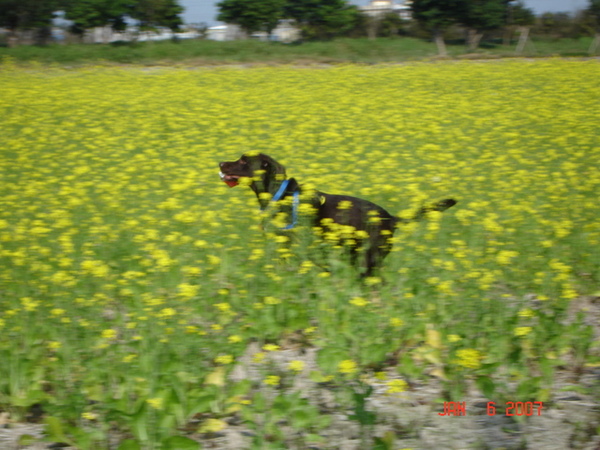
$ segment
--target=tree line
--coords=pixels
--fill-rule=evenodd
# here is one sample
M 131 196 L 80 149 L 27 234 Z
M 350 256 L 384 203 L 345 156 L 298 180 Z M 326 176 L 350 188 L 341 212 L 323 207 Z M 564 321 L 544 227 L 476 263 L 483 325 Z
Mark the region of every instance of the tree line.
M 109 26 L 115 30 L 124 30 L 127 26 L 127 18 L 137 21 L 140 30 L 154 29 L 158 27 L 167 27 L 175 31 L 183 24 L 180 14 L 185 10 L 179 5 L 177 0 L 0 0 L 0 26 L 8 29 L 9 33 L 14 36 L 20 31 L 31 30 L 35 31 L 36 43 L 45 43 L 49 36 L 52 23 L 58 12 L 62 12 L 64 18 L 72 22 L 70 29 L 72 33 L 83 35 L 87 29 Z
M 346 0 L 220 0 L 217 5 L 219 11 L 217 19 L 226 23 L 236 24 L 248 35 L 258 32 L 271 33 L 282 20 L 288 20 L 301 30 L 303 39 L 329 39 L 340 36 L 393 36 L 401 34 L 421 37 L 432 36 L 441 54 L 445 54 L 445 36 L 458 27 L 465 31 L 467 46 L 472 50 L 477 48 L 483 35 L 504 29 L 504 40 L 510 39 L 510 33 L 517 29 L 525 39 L 531 26 L 537 34 L 572 37 L 578 34 L 600 34 L 600 0 L 589 0 L 588 8 L 576 16 L 562 13 L 546 13 L 536 18 L 532 10 L 524 6 L 521 0 L 415 0 L 411 1 L 411 21 L 403 19 L 396 13 L 368 15 Z M 81 36 L 89 29 L 108 26 L 117 31 L 124 30 L 132 20 L 136 20 L 140 30 L 149 30 L 164 27 L 177 31 L 182 24 L 181 14 L 184 10 L 177 0 L 0 0 L 0 27 L 7 28 L 13 36 L 21 30 L 35 30 L 37 43 L 43 43 L 49 38 L 52 21 L 59 10 L 71 22 L 70 31 Z
M 546 13 L 539 18 L 519 0 L 414 0 L 410 3 L 412 21 L 402 20 L 398 14 L 393 12 L 377 15 L 368 15 L 345 0 L 222 0 L 217 5 L 219 9 L 218 20 L 237 25 L 249 35 L 260 31 L 270 34 L 281 20 L 289 20 L 299 27 L 304 39 L 326 39 L 338 36 L 354 36 L 365 34 L 371 37 L 386 35 L 410 34 L 423 37 L 424 32 L 432 36 L 437 45 L 440 54 L 446 54 L 444 35 L 452 28 L 461 27 L 466 33 L 466 42 L 470 50 L 475 50 L 485 33 L 503 30 L 505 43 L 515 29 L 521 31 L 521 36 L 527 36 L 530 27 L 537 26 L 536 30 L 543 34 L 554 34 L 552 28 L 577 30 L 588 35 L 600 33 L 600 0 L 589 0 L 589 7 L 574 18 L 564 13 Z

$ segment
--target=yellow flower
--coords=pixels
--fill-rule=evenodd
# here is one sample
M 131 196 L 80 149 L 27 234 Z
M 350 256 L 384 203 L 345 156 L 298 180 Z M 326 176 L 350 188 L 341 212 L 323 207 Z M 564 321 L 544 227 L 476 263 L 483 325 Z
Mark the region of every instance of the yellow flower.
M 531 333 L 532 329 L 532 327 L 526 327 L 528 326 L 524 327 L 516 327 L 514 330 L 514 335 L 518 337 L 522 337 L 526 336 Z
M 231 310 L 231 306 L 229 303 L 223 302 L 221 303 L 217 303 L 213 305 L 218 309 L 223 312 L 228 312 Z
M 356 372 L 357 370 L 357 363 L 352 360 L 344 360 L 339 363 L 338 367 L 338 371 L 343 374 L 351 374 Z
M 386 381 L 388 378 L 388 376 L 386 372 L 380 371 L 375 373 L 375 378 L 378 380 L 382 381 Z
M 241 336 L 237 335 L 233 335 L 228 337 L 228 341 L 233 344 L 241 342 L 242 340 Z
M 131 354 L 127 355 L 122 358 L 122 362 L 127 363 L 131 362 L 135 359 L 136 359 L 138 355 L 136 354 Z
M 308 261 L 303 261 L 301 265 L 300 266 L 300 270 L 299 268 L 298 273 L 302 274 L 307 273 L 314 267 L 314 263 L 311 263 L 313 262 L 306 260 Z
M 232 363 L 234 359 L 232 355 L 221 355 L 217 357 L 214 359 L 215 363 L 220 364 L 227 365 Z
M 292 360 L 294 361 L 290 361 L 288 365 L 288 369 L 294 372 L 301 372 L 304 368 L 305 364 L 303 361 L 299 360 Z
M 363 307 L 367 305 L 369 303 L 364 298 L 360 297 L 354 297 L 354 298 L 350 300 L 350 303 L 354 305 L 359 307 Z
M 116 330 L 112 329 L 106 329 L 102 331 L 101 335 L 103 339 L 106 339 L 111 340 L 116 339 L 117 335 L 117 334 Z
M 221 431 L 227 427 L 227 422 L 219 419 L 211 418 L 204 421 L 200 427 L 198 431 L 201 433 L 217 433 Z
M 481 362 L 482 357 L 481 353 L 475 349 L 461 349 L 456 352 L 458 359 L 456 363 L 466 368 L 471 369 L 478 369 L 481 365 L 480 360 Z
M 215 255 L 207 255 L 207 260 L 210 265 L 217 265 L 221 264 L 221 258 Z
M 151 407 L 155 409 L 160 410 L 163 408 L 163 398 L 157 397 L 155 398 L 151 398 L 146 400 L 146 401 Z
M 173 308 L 164 308 L 156 314 L 157 317 L 165 319 L 168 318 L 173 317 L 175 314 L 176 316 L 176 310 Z
M 519 317 L 527 318 L 531 318 L 535 316 L 535 312 L 533 310 L 526 308 L 528 309 L 524 309 L 518 312 Z
M 268 385 L 275 386 L 279 385 L 280 381 L 280 376 L 272 375 L 271 376 L 267 376 L 263 382 Z
M 47 347 L 49 350 L 54 351 L 60 349 L 62 345 L 61 342 L 55 341 L 50 341 L 49 343 L 48 341 Z
M 520 254 L 516 251 L 503 250 L 498 253 L 497 258 L 496 257 L 497 261 L 500 265 L 507 265 L 511 264 L 512 260 L 518 256 Z
M 34 300 L 28 297 L 23 297 L 25 298 L 21 298 L 21 302 L 25 311 L 35 311 L 40 304 L 41 302 L 38 300 Z M 55 309 L 54 308 L 51 312 L 52 315 L 56 315 L 52 313 Z M 59 310 L 63 312 L 64 314 L 64 310 Z M 61 314 L 56 314 L 59 315 Z
M 407 382 L 401 379 L 393 379 L 395 380 L 390 380 L 387 384 L 387 389 L 386 393 L 389 394 L 397 393 L 401 393 L 407 390 L 408 386 Z
M 279 346 L 275 344 L 266 344 L 263 346 L 263 350 L 268 351 L 276 351 L 280 349 L 280 346 Z
M 364 279 L 364 283 L 368 286 L 372 286 L 383 283 L 382 282 L 382 278 L 381 277 L 377 277 L 371 276 L 372 277 L 367 277 Z
M 200 288 L 200 286 L 188 284 L 189 283 L 183 283 L 178 286 L 179 296 L 187 300 L 194 298 L 197 294 Z
M 99 278 L 104 278 L 110 273 L 110 269 L 108 265 L 102 261 L 96 260 L 86 260 L 81 263 L 82 272 L 87 273 Z
M 343 200 L 339 202 L 337 206 L 337 209 L 342 210 L 349 210 L 353 206 L 351 201 L 345 200 Z

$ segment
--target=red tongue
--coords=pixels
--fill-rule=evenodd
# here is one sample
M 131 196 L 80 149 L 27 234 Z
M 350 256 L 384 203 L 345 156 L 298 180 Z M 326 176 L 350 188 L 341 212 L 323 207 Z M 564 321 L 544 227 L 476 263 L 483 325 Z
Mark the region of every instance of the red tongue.
M 230 181 L 225 180 L 224 181 L 229 187 L 233 187 L 238 185 L 239 184 L 237 180 L 228 180 Z

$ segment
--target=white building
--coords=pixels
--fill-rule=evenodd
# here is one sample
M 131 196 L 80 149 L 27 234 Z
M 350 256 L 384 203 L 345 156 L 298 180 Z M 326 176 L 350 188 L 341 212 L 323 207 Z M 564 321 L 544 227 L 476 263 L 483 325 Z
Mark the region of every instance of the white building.
M 411 19 L 411 0 L 406 0 L 401 3 L 397 3 L 392 0 L 371 0 L 369 5 L 360 7 L 358 8 L 366 15 L 373 17 L 380 17 L 389 13 L 394 13 L 399 15 L 403 19 L 407 20 Z
M 196 30 L 190 29 L 180 32 L 174 32 L 167 28 L 162 27 L 154 31 L 140 31 L 136 26 L 128 26 L 126 30 L 122 31 L 115 31 L 109 26 L 104 27 L 96 27 L 86 31 L 84 38 L 84 42 L 89 43 L 110 43 L 120 41 L 136 41 L 138 42 L 166 40 L 175 38 L 180 39 L 191 39 L 200 37 L 200 33 Z
M 206 38 L 219 41 L 226 41 L 240 39 L 244 39 L 248 37 L 244 31 L 243 32 L 238 25 L 230 24 L 208 27 Z M 279 23 L 270 36 L 270 40 L 287 43 L 296 41 L 302 36 L 299 29 L 295 27 L 291 21 L 284 20 Z M 269 40 L 269 35 L 265 32 L 255 32 L 249 38 L 265 41 Z
M 241 30 L 239 26 L 232 24 L 228 24 L 224 25 L 220 25 L 207 28 L 207 33 L 206 35 L 207 39 L 218 41 L 227 41 L 245 38 L 245 33 Z

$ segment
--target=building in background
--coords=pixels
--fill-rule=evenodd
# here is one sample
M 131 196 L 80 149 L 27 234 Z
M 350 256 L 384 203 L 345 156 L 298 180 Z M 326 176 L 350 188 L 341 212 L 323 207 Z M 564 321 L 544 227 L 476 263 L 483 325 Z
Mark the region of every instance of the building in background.
M 371 0 L 369 5 L 358 7 L 365 14 L 372 17 L 380 17 L 390 13 L 398 14 L 400 18 L 407 20 L 411 19 L 411 1 L 407 0 L 400 3 L 395 2 L 392 0 Z
M 301 38 L 300 30 L 293 25 L 292 21 L 284 20 L 279 23 L 270 36 L 265 32 L 257 32 L 252 34 L 250 38 L 263 41 L 268 41 L 268 40 L 286 43 L 293 42 Z M 239 26 L 232 24 L 226 24 L 210 27 L 207 31 L 207 38 L 218 41 L 227 41 L 248 38 L 246 34 Z

